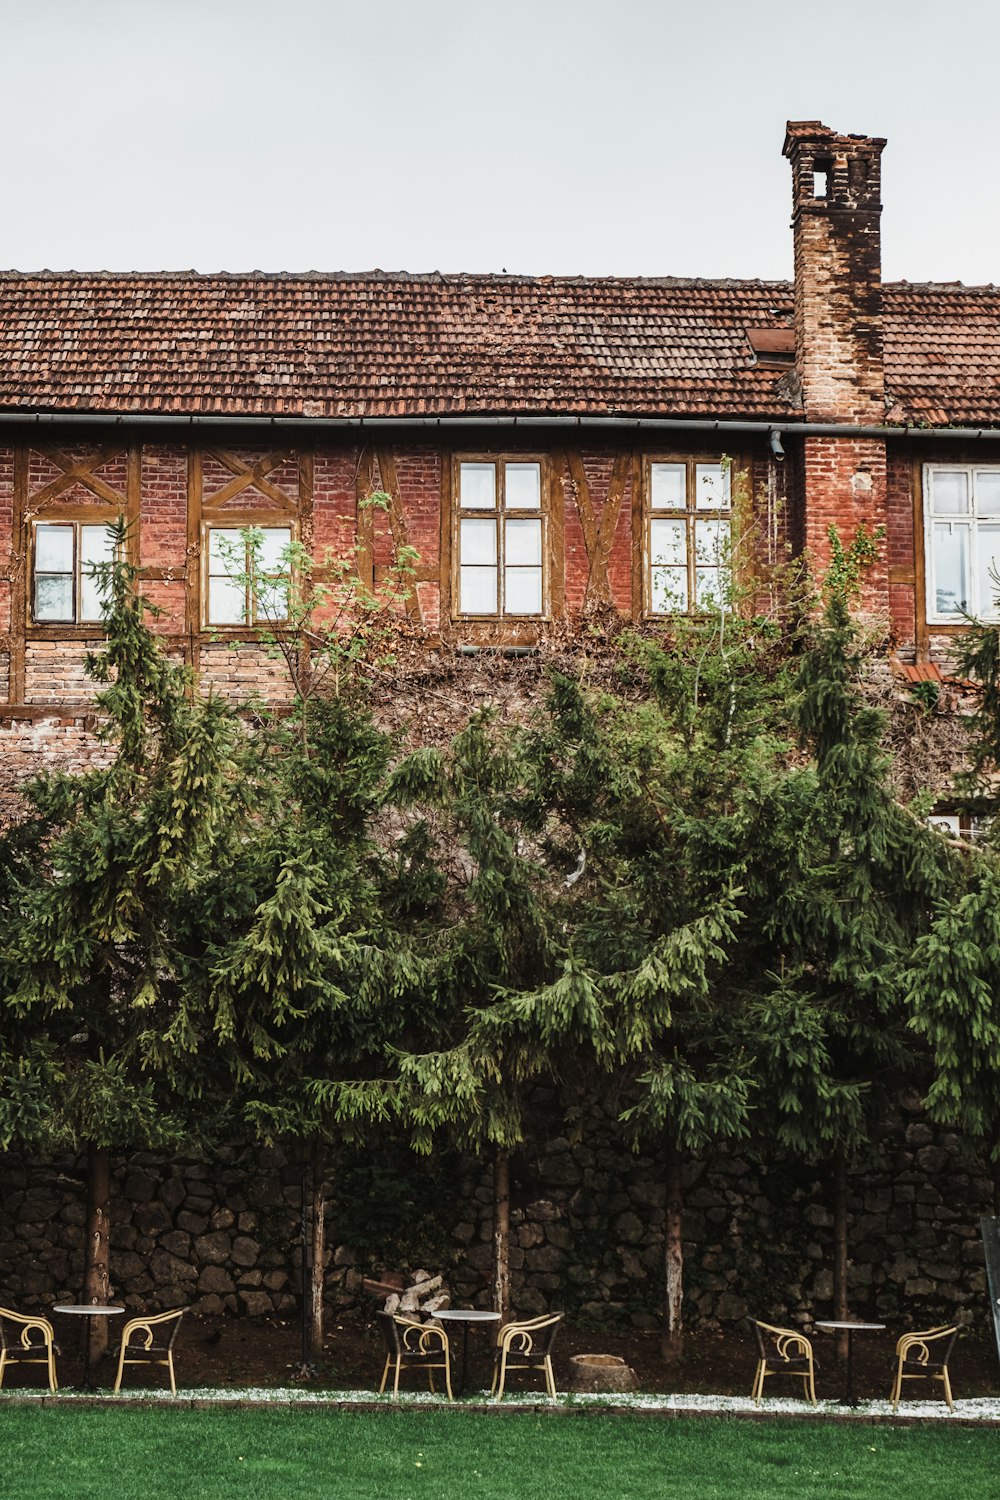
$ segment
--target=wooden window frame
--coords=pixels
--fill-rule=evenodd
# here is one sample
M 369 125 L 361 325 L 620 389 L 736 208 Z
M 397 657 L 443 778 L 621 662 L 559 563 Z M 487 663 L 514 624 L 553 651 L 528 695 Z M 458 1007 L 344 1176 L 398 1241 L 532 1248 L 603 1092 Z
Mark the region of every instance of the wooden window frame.
M 26 625 L 29 634 L 34 637 L 54 635 L 71 638 L 90 639 L 97 633 L 103 633 L 106 628 L 104 618 L 83 619 L 79 616 L 82 576 L 80 533 L 83 527 L 107 529 L 120 521 L 122 512 L 109 508 L 104 512 L 89 511 L 81 515 L 79 507 L 48 509 L 27 521 L 30 529 L 29 586 L 25 591 Z M 35 614 L 37 533 L 40 526 L 73 528 L 73 619 L 49 620 L 37 618 Z
M 551 480 L 548 456 L 543 452 L 473 450 L 453 453 L 451 459 L 451 486 L 453 499 L 450 520 L 450 572 L 451 616 L 454 624 L 500 626 L 508 633 L 545 623 L 552 619 L 553 571 L 555 564 L 549 552 L 552 527 Z M 502 522 L 506 519 L 540 520 L 541 609 L 539 613 L 505 613 L 502 607 L 506 566 L 504 558 L 504 529 Z M 461 522 L 466 519 L 495 519 L 497 523 L 497 581 L 498 607 L 495 613 L 469 613 L 461 611 Z M 491 464 L 497 473 L 496 504 L 492 509 L 477 507 L 463 508 L 461 504 L 461 469 L 464 464 Z M 539 468 L 539 507 L 508 510 L 505 506 L 505 469 L 508 464 L 537 464 Z
M 290 627 L 290 620 L 275 621 L 249 619 L 245 622 L 212 622 L 209 616 L 210 604 L 210 589 L 211 535 L 212 531 L 275 530 L 288 531 L 290 544 L 298 541 L 298 526 L 296 520 L 288 514 L 281 514 L 273 512 L 206 515 L 202 516 L 200 581 L 201 589 L 201 629 L 207 633 L 224 632 L 228 635 L 251 640 L 259 639 L 261 633 L 275 632 L 279 634 Z M 248 616 L 250 612 L 251 591 L 249 583 L 247 589 Z
M 675 452 L 643 453 L 641 475 L 641 529 L 639 538 L 641 609 L 643 619 L 657 621 L 679 616 L 686 618 L 705 617 L 708 611 L 696 607 L 696 548 L 693 542 L 695 520 L 720 520 L 728 522 L 730 539 L 730 575 L 735 576 L 734 546 L 736 513 L 733 491 L 739 475 L 747 471 L 749 465 L 734 456 L 699 452 Z M 651 523 L 655 519 L 674 520 L 683 519 L 685 523 L 688 606 L 685 610 L 654 610 L 653 604 Z M 671 509 L 652 506 L 652 467 L 659 464 L 685 466 L 685 507 Z M 697 507 L 697 467 L 708 465 L 724 469 L 728 460 L 729 502 L 727 507 Z

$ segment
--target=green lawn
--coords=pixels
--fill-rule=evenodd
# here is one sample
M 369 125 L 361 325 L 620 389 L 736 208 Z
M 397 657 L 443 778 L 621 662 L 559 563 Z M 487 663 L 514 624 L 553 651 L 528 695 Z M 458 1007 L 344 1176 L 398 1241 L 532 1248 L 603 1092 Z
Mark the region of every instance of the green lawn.
M 286 1411 L 38 1408 L 8 1406 L 0 1410 L 2 1494 L 24 1500 L 253 1500 L 348 1500 L 655 1500 L 759 1500 L 926 1496 L 939 1500 L 991 1500 L 1000 1495 L 1000 1432 L 992 1430 L 872 1427 L 708 1419 L 665 1419 L 589 1414 L 584 1416 L 490 1415 L 456 1412 L 375 1412 Z

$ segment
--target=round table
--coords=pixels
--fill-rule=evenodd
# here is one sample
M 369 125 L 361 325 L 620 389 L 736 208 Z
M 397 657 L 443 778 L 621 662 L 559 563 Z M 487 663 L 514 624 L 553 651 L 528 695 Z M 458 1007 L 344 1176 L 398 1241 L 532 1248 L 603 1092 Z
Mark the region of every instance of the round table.
M 860 1404 L 854 1392 L 853 1377 L 853 1334 L 857 1332 L 871 1332 L 884 1331 L 887 1325 L 878 1323 L 855 1320 L 853 1321 L 817 1321 L 815 1327 L 824 1331 L 833 1332 L 847 1331 L 847 1365 L 845 1390 L 840 1404 L 856 1407 Z
M 462 1366 L 458 1394 L 465 1395 L 466 1373 L 468 1365 L 468 1335 L 470 1325 L 478 1323 L 499 1323 L 501 1319 L 500 1314 L 494 1311 L 467 1309 L 444 1309 L 432 1313 L 429 1317 L 439 1320 L 443 1323 L 451 1322 L 460 1325 L 462 1329 Z
M 95 1389 L 91 1377 L 91 1343 L 92 1317 L 110 1317 L 122 1314 L 126 1311 L 124 1305 L 78 1304 L 60 1304 L 54 1306 L 52 1312 L 59 1314 L 87 1317 L 84 1347 L 84 1374 L 81 1388 L 87 1390 Z

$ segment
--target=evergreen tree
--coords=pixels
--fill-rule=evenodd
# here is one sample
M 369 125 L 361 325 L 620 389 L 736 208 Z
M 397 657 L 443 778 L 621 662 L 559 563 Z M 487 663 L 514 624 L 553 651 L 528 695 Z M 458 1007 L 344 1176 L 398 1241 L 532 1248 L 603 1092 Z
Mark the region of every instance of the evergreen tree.
M 106 645 L 86 663 L 100 689 L 96 699 L 108 764 L 79 774 L 51 772 L 26 787 L 26 816 L 4 842 L 0 943 L 6 1063 L 0 1092 L 19 1113 L 18 1135 L 38 1138 L 37 1113 L 44 1089 L 46 1142 L 88 1151 L 88 1208 L 85 1301 L 109 1300 L 108 1210 L 110 1149 L 178 1145 L 206 1128 L 198 1036 L 187 1023 L 183 995 L 204 953 L 204 918 L 216 844 L 224 831 L 240 824 L 243 803 L 237 768 L 238 742 L 232 718 L 220 700 L 195 696 L 189 671 L 169 663 L 144 618 L 150 607 L 137 591 L 135 569 L 122 560 L 97 570 L 107 599 Z

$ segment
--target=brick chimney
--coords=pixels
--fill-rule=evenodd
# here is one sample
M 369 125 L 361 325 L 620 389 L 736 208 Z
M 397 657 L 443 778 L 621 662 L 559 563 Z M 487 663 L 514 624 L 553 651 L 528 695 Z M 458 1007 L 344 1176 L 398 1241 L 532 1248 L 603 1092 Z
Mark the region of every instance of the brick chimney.
M 784 148 L 793 172 L 794 287 L 797 382 L 806 421 L 878 426 L 885 421 L 880 233 L 880 162 L 884 139 L 839 134 L 817 121 L 788 122 Z M 881 440 L 843 437 L 804 439 L 803 450 L 801 536 L 820 574 L 830 559 L 829 528 L 834 525 L 847 546 L 862 524 L 871 531 L 886 522 L 886 452 Z M 888 586 L 882 542 L 879 560 L 866 578 L 862 602 L 868 613 L 887 613 Z

